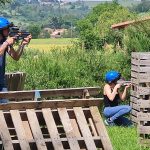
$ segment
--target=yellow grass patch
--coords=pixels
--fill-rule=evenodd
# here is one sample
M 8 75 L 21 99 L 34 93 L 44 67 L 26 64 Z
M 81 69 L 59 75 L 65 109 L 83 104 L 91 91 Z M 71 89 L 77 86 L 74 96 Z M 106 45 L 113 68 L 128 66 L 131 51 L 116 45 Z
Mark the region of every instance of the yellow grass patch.
M 54 49 L 58 49 L 63 50 L 67 48 L 68 47 L 73 46 L 71 44 L 69 45 L 64 44 L 58 45 L 60 44 L 56 45 L 58 44 L 42 44 L 38 45 L 36 44 L 32 44 L 28 46 L 29 48 L 38 50 L 43 51 L 48 51 Z

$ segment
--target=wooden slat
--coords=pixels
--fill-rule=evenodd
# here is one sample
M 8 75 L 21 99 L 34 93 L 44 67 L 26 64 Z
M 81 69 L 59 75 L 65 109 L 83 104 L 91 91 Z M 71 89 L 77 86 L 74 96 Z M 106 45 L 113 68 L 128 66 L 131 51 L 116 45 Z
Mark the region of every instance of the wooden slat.
M 83 144 L 84 142 L 84 138 L 82 137 L 76 139 L 80 142 L 79 143 Z M 51 143 L 52 142 L 51 138 L 47 138 L 43 140 L 46 142 L 44 143 Z M 68 139 L 66 138 L 61 138 L 61 142 L 64 143 L 68 143 Z M 12 140 L 13 145 L 19 144 L 19 140 Z M 91 138 L 94 139 L 92 140 L 98 142 L 100 140 L 99 137 L 95 137 Z M 33 140 L 29 140 L 29 143 L 33 143 L 32 144 L 36 142 L 34 138 Z M 2 145 L 2 141 L 0 141 L 0 145 Z
M 86 107 L 93 106 L 98 106 L 102 104 L 103 103 L 103 99 L 101 98 L 94 98 L 90 99 L 75 99 L 59 100 L 55 100 L 47 101 L 49 100 L 37 101 L 33 101 L 17 102 L 10 102 L 6 104 L 1 104 L 0 106 L 0 110 L 7 110 L 20 109 L 18 110 L 23 109 L 34 109 L 49 108 L 53 108 L 55 109 L 60 108 L 65 106 L 67 108 L 72 108 L 73 106 L 77 107 L 82 106 Z
M 138 100 L 137 103 L 138 107 L 141 108 L 150 108 L 150 100 Z
M 139 120 L 142 121 L 150 121 L 150 113 L 148 113 L 138 112 L 137 115 Z
M 146 126 L 138 125 L 138 129 L 137 127 L 138 131 L 138 133 L 141 134 L 150 134 L 150 126 Z
M 131 64 L 137 65 L 141 65 L 139 66 L 143 65 L 150 66 L 150 60 L 146 59 L 148 60 L 140 60 L 132 59 L 131 62 Z
M 98 95 L 100 90 L 100 87 L 83 87 L 79 88 L 71 88 L 57 89 L 37 90 L 40 92 L 41 98 L 54 97 L 59 97 L 63 96 L 66 97 L 70 97 L 75 96 L 82 97 L 83 93 L 83 92 L 86 88 L 89 92 L 89 93 L 91 96 Z M 34 97 L 36 90 L 30 90 L 26 91 L 18 91 L 2 92 L 0 94 L 0 98 L 17 99 L 24 99 L 22 98 L 29 99 L 34 99 Z
M 47 150 L 47 148 L 42 134 L 38 120 L 34 110 L 32 109 L 27 109 L 26 112 L 27 112 L 27 116 L 29 121 L 29 123 L 31 127 L 34 138 L 35 139 L 38 150 Z
M 137 117 L 136 117 L 132 115 L 131 116 L 130 115 L 131 119 L 134 123 L 138 123 L 138 121 Z
M 132 109 L 131 112 L 131 114 L 135 116 L 136 118 L 137 116 L 137 114 L 139 111 Z
M 70 147 L 72 150 L 79 150 L 80 148 L 78 143 L 77 138 L 75 134 L 74 130 L 71 124 L 71 122 L 68 115 L 66 108 L 58 108 L 58 112 L 62 123 L 67 137 Z
M 81 107 L 75 107 L 73 108 L 77 119 L 77 121 L 81 130 L 83 136 L 85 140 L 85 144 L 86 144 L 88 150 L 95 150 L 97 149 L 94 142 L 92 138 L 91 132 L 90 131 L 86 120 L 82 109 Z
M 94 126 L 92 118 L 88 118 L 89 123 L 92 131 L 92 133 L 94 136 L 98 136 L 97 132 L 96 131 L 95 126 Z
M 148 52 L 132 52 L 131 56 L 133 57 L 131 58 L 142 59 L 150 59 L 150 53 Z
M 10 110 L 10 111 L 12 118 L 15 128 L 16 132 L 17 132 L 17 136 L 20 143 L 20 146 L 22 150 L 30 150 L 30 147 L 28 142 L 26 138 L 25 132 L 22 122 L 20 115 L 18 110 Z
M 46 108 L 48 109 L 42 109 L 43 114 L 47 127 L 53 144 L 53 146 L 55 149 L 56 150 L 62 150 L 64 149 L 62 144 L 61 141 L 57 128 L 55 122 L 50 108 Z
M 0 135 L 3 143 L 2 143 L 4 147 L 5 150 L 14 150 L 13 147 L 11 139 L 10 134 L 8 130 L 7 124 L 6 124 L 4 116 L 2 111 L 0 111 Z
M 140 67 L 132 65 L 131 66 L 131 70 L 138 72 L 145 72 L 150 73 L 150 67 Z
M 91 114 L 93 118 L 95 126 L 96 126 L 97 130 L 98 133 L 102 142 L 104 149 L 105 150 L 113 150 L 113 148 L 111 144 L 110 140 L 105 127 L 101 116 L 99 112 L 98 107 L 97 107 L 91 106 L 93 107 L 90 107 Z
M 22 121 L 23 125 L 26 135 L 27 140 L 32 140 L 33 138 L 32 134 L 28 121 Z
M 81 137 L 81 136 L 77 123 L 75 119 L 70 119 L 71 123 L 72 126 L 75 132 L 75 136 L 77 137 Z

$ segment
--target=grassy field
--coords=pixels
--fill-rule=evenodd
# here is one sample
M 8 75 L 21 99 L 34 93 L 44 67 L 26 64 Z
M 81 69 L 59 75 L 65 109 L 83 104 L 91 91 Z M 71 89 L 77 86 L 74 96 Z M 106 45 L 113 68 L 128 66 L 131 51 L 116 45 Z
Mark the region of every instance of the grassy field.
M 58 48 L 61 49 L 65 49 L 69 46 L 72 46 L 73 44 L 73 42 L 77 41 L 77 39 L 65 38 L 52 39 L 48 38 L 50 39 L 32 39 L 28 47 L 34 49 L 45 51 Z

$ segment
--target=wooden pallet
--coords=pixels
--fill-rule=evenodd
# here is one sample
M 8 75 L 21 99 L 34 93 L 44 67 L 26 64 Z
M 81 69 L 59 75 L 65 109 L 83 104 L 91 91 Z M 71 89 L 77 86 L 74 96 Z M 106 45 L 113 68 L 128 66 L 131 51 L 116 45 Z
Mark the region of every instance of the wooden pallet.
M 138 128 L 137 128 L 139 136 L 139 141 L 141 145 L 150 146 L 150 112 L 146 112 L 140 111 L 142 112 L 138 112 L 137 117 L 139 121 L 138 124 Z
M 18 72 L 14 73 L 6 73 L 5 76 L 8 90 L 11 91 L 19 91 L 23 90 L 25 81 L 26 74 L 22 72 Z
M 53 150 L 53 149 L 57 150 L 72 149 L 76 150 L 80 149 L 97 150 L 97 149 L 104 150 L 111 150 L 113 149 L 102 119 L 97 106 L 101 105 L 100 104 L 100 99 L 86 99 L 62 100 L 43 101 L 37 102 L 38 101 L 22 102 L 11 102 L 7 104 L 0 105 L 0 133 L 1 137 L 0 144 L 0 148 L 4 147 L 5 150 Z
M 69 98 L 77 98 L 75 97 L 82 98 L 88 98 L 96 96 L 98 96 L 100 92 L 100 87 L 81 87 L 79 88 L 71 88 L 55 89 L 38 90 L 18 91 L 1 92 L 0 93 L 0 98 L 6 98 L 12 100 L 34 100 L 49 99 L 53 99 L 57 97 L 57 98 L 59 97 L 60 99 Z

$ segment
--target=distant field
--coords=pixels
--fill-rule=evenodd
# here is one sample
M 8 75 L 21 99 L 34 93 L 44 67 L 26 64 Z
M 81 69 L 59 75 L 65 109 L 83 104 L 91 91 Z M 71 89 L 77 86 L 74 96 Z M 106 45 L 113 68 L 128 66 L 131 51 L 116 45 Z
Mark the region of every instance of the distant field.
M 77 39 L 69 38 L 59 38 L 57 39 L 32 39 L 28 47 L 34 49 L 41 50 L 45 50 L 43 51 L 48 50 L 49 50 L 57 48 L 64 49 L 68 47 L 68 46 L 72 46 L 73 44 L 73 42 L 77 41 Z

